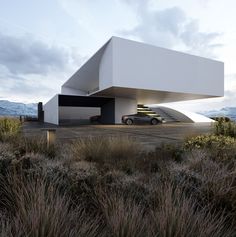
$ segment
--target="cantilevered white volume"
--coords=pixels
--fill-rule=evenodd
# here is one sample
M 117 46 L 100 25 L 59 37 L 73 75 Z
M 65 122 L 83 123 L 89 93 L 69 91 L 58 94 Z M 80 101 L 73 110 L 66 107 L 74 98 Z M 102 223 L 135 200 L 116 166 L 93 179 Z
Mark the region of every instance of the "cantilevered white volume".
M 109 41 L 104 44 L 85 64 L 81 66 L 77 72 L 62 85 L 61 94 L 66 95 L 85 97 L 105 97 L 114 98 L 114 104 L 101 110 L 102 116 L 105 113 L 114 113 L 111 117 L 110 123 L 120 123 L 122 115 L 136 113 L 137 104 L 159 104 L 169 102 L 182 101 L 224 96 L 224 64 L 218 61 L 204 58 L 183 53 L 116 37 L 112 37 Z M 45 105 L 44 109 L 45 113 L 45 121 L 55 123 L 56 117 L 50 119 L 48 115 L 55 103 L 50 103 Z M 60 119 L 59 112 L 54 111 L 57 113 L 58 124 Z M 61 105 L 58 103 L 59 110 Z M 69 108 L 69 103 L 66 104 Z

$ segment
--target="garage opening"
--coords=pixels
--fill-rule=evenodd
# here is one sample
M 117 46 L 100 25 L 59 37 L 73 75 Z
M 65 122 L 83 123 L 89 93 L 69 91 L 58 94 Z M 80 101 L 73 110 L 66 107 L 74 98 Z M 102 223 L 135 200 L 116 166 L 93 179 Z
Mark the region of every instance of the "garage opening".
M 86 96 L 59 95 L 59 125 L 78 125 L 98 123 L 105 124 L 115 124 L 115 100 L 114 98 Z

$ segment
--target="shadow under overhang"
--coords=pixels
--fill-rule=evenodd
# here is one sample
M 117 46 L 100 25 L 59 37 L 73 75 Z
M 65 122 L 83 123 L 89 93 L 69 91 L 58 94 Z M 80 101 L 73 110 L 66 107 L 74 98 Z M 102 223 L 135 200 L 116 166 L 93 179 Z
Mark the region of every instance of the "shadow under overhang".
M 121 97 L 133 99 L 137 100 L 138 105 L 139 104 L 157 104 L 170 102 L 185 101 L 199 99 L 221 97 L 217 95 L 196 94 L 190 93 L 171 92 L 169 91 L 163 91 L 143 89 L 132 88 L 118 87 L 110 87 L 110 88 L 99 91 L 96 92 L 91 95 L 93 96 L 116 97 Z

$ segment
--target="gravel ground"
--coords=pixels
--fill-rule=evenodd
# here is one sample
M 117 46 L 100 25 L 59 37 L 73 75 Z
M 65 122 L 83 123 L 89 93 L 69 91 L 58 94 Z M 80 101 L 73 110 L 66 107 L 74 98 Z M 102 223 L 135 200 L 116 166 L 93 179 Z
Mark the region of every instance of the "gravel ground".
M 56 128 L 56 137 L 58 142 L 69 142 L 74 139 L 79 138 L 91 136 L 128 136 L 135 139 L 143 145 L 145 149 L 153 149 L 157 146 L 159 146 L 163 143 L 169 143 L 176 144 L 180 143 L 188 136 L 208 133 L 212 130 L 212 125 L 205 123 L 172 123 L 157 125 L 156 126 L 150 125 L 133 125 L 129 126 L 125 125 L 89 125 L 67 126 L 59 126 L 34 122 L 25 122 L 23 126 L 23 131 L 26 136 L 32 136 L 41 135 L 46 137 L 46 128 Z

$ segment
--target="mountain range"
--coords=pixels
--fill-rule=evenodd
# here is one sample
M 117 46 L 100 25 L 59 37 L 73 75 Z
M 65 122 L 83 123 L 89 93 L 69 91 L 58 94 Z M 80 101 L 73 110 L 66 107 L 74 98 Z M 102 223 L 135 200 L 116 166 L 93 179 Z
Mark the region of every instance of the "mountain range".
M 32 103 L 26 104 L 17 102 L 13 102 L 6 100 L 0 100 L 0 116 L 18 116 L 22 115 L 31 116 L 36 116 L 37 114 L 37 103 Z
M 24 115 L 33 116 L 37 116 L 37 103 L 31 103 L 27 104 L 18 102 L 13 102 L 6 100 L 0 100 L 0 116 L 17 116 Z M 223 116 L 231 118 L 231 119 L 236 121 L 236 107 L 225 107 L 219 110 L 201 111 L 197 112 L 208 117 L 219 117 Z
M 232 120 L 236 121 L 236 107 L 225 107 L 219 110 L 215 110 L 205 111 L 199 112 L 199 113 L 208 117 L 228 117 Z

